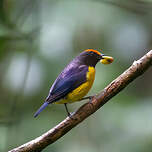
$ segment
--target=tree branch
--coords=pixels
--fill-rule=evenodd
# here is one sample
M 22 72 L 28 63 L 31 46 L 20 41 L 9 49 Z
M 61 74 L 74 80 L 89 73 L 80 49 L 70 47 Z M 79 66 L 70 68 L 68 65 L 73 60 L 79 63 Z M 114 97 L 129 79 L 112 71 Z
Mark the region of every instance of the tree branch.
M 123 89 L 131 82 L 146 71 L 152 64 L 152 50 L 148 52 L 148 53 L 138 60 L 133 62 L 133 64 L 123 73 L 108 85 L 102 92 L 97 95 L 93 97 L 92 101 L 87 103 L 80 107 L 77 111 L 72 114 L 71 118 L 68 117 L 56 126 L 50 130 L 39 137 L 27 143 L 9 151 L 10 152 L 39 152 L 43 150 L 44 148 L 53 143 L 63 136 L 69 131 L 85 119 L 95 112 L 107 102 L 114 96 L 116 95 Z

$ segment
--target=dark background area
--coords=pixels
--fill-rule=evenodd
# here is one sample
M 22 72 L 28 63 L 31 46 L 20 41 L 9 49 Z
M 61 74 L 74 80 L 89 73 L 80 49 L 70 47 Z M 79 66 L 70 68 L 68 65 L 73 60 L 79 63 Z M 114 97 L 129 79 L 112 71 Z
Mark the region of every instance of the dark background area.
M 53 105 L 47 108 L 35 120 L 33 116 L 36 111 L 44 101 L 48 94 L 49 89 L 56 78 L 69 61 L 85 49 L 91 48 L 96 49 L 102 49 L 103 53 L 114 57 L 115 61 L 110 65 L 104 65 L 98 64 L 96 68 L 96 77 L 94 85 L 88 95 L 92 95 L 99 92 L 109 83 L 119 75 L 135 61 L 152 48 L 152 0 L 129 0 L 125 1 L 119 0 L 84 0 L 82 1 L 66 0 L 2 0 L 0 2 L 0 151 L 4 152 L 16 147 L 37 137 L 56 125 L 66 117 L 66 113 L 63 105 Z M 47 147 L 43 152 L 79 152 L 111 152 L 151 152 L 152 150 L 152 71 L 150 68 L 147 72 L 132 83 L 124 90 L 94 114 L 55 143 Z M 68 105 L 70 111 L 74 111 L 86 101 Z

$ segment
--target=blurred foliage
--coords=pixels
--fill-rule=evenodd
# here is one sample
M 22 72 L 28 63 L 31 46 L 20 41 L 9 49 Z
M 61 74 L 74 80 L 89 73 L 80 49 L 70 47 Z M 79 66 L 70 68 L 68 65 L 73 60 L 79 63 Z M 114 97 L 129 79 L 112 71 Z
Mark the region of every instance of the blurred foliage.
M 105 54 L 113 56 L 116 60 L 112 65 L 106 66 L 99 64 L 97 66 L 96 79 L 93 87 L 89 94 L 94 94 L 100 91 L 110 82 L 120 74 L 136 60 L 152 48 L 152 1 L 150 0 L 93 0 L 76 1 L 72 0 L 42 0 L 44 1 L 36 0 L 0 0 L 0 90 L 1 94 L 0 107 L 0 151 L 7 151 L 28 141 L 42 134 L 57 124 L 67 116 L 63 105 L 53 105 L 45 110 L 37 119 L 33 119 L 33 115 L 45 99 L 52 84 L 56 77 L 68 62 L 86 48 L 102 49 Z M 152 146 L 152 121 L 151 117 L 152 113 L 152 90 L 151 79 L 152 71 L 151 69 L 115 97 L 100 110 L 51 146 L 48 147 L 43 151 L 48 152 L 69 151 L 96 152 L 100 151 L 105 152 L 113 151 L 114 152 L 151 152 Z M 76 110 L 83 102 L 69 105 L 70 112 Z

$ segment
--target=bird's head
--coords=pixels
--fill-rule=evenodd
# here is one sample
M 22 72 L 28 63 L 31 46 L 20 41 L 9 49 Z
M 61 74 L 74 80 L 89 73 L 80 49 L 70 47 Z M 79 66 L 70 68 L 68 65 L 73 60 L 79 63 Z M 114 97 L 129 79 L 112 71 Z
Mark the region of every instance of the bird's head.
M 95 68 L 95 66 L 99 61 L 104 64 L 108 64 L 112 63 L 114 59 L 112 57 L 108 56 L 107 56 L 96 50 L 92 49 L 88 49 L 84 51 L 78 56 L 78 58 L 80 62 L 89 66 L 94 66 Z

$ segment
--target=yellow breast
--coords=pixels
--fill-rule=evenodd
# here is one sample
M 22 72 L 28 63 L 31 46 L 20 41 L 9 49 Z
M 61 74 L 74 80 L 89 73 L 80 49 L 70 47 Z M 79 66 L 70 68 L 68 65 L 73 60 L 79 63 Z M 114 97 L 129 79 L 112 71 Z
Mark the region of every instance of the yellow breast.
M 74 90 L 66 96 L 66 98 L 61 100 L 55 103 L 57 104 L 70 103 L 75 102 L 80 100 L 88 93 L 92 86 L 95 78 L 95 68 L 93 67 L 89 67 L 88 70 L 87 75 L 86 73 L 87 81 Z

